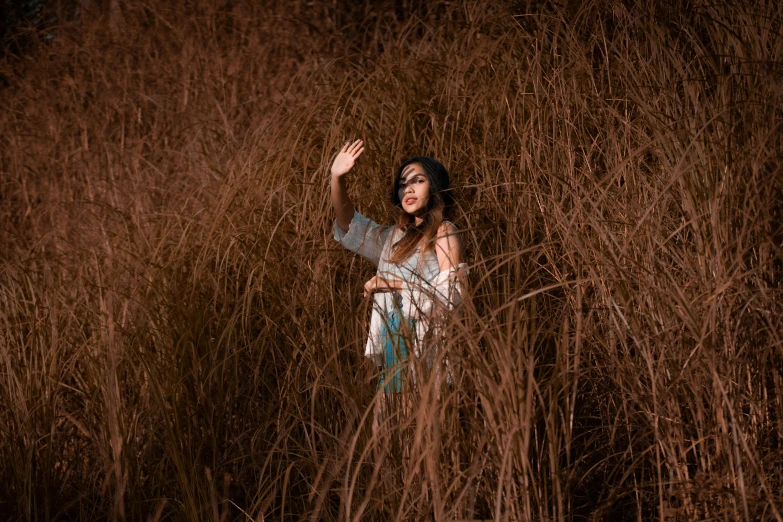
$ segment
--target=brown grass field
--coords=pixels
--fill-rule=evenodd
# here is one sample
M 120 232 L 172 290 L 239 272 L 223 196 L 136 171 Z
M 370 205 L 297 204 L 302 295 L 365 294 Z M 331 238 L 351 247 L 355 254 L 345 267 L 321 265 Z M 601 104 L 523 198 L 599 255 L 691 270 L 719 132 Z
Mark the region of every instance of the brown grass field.
M 367 0 L 363 3 L 204 0 L 87 2 L 77 15 L 51 14 L 58 23 L 19 30 L 0 63 L 0 519 L 43 521 L 453 521 L 712 520 L 783 521 L 783 7 L 776 1 L 565 2 Z M 394 169 L 407 155 L 426 154 L 441 159 L 452 175 L 456 202 L 451 219 L 461 228 L 471 270 L 465 311 L 452 320 L 440 349 L 453 371 L 451 381 L 420 381 L 411 410 L 392 404 L 377 434 L 370 429 L 376 388 L 362 357 L 369 308 L 361 290 L 374 268 L 334 243 L 328 185 L 330 160 L 346 140 L 362 137 L 369 144 L 348 184 L 360 211 L 384 223 L 394 218 L 387 196 Z

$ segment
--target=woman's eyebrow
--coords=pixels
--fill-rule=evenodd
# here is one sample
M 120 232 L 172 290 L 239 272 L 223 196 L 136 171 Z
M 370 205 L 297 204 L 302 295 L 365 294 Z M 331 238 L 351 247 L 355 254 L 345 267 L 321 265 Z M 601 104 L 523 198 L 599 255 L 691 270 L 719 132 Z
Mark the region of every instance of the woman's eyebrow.
M 401 175 L 400 181 L 403 182 L 405 181 L 407 175 L 414 170 L 415 170 L 415 167 L 411 166 L 409 166 L 409 167 L 405 169 Z

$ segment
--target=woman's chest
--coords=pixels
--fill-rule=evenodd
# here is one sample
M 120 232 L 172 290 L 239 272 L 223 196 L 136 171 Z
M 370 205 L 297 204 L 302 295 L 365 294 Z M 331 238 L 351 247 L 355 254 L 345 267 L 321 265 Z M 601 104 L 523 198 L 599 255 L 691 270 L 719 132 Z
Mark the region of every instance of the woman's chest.
M 399 240 L 400 232 L 396 231 L 391 234 L 384 247 L 378 269 L 378 273 L 384 273 L 393 275 L 407 281 L 411 282 L 421 279 L 429 281 L 435 278 L 439 272 L 439 265 L 436 253 L 430 249 L 423 251 L 420 246 L 415 250 L 413 254 L 404 261 L 398 264 L 389 262 L 393 250 L 394 244 Z

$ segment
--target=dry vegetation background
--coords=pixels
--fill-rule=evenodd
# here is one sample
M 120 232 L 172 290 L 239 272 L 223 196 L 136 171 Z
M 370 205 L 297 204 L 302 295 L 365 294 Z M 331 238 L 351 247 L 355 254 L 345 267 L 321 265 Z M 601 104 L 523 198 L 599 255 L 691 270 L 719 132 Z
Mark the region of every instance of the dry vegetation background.
M 781 167 L 783 108 L 783 13 L 779 2 L 618 2 L 553 3 L 368 1 L 364 3 L 118 0 L 86 3 L 76 17 L 16 37 L 23 50 L 0 61 L 0 513 L 12 520 L 552 520 L 778 520 L 783 517 L 783 174 Z M 362 136 L 369 147 L 350 183 L 358 208 L 381 222 L 392 218 L 385 199 L 395 165 L 404 157 L 424 153 L 440 158 L 451 171 L 458 201 L 452 218 L 465 233 L 472 300 L 442 347 L 454 368 L 453 382 L 417 389 L 413 414 L 390 413 L 376 438 L 369 428 L 374 387 L 361 363 L 368 309 L 360 289 L 373 270 L 332 241 L 327 168 L 339 145 Z

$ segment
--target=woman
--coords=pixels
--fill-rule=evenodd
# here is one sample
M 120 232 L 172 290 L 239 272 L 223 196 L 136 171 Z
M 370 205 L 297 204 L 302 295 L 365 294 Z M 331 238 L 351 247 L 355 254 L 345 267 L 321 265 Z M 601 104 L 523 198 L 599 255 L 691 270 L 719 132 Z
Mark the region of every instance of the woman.
M 382 369 L 380 386 L 384 393 L 400 393 L 408 387 L 402 372 L 402 365 L 411 355 L 411 351 L 430 370 L 435 359 L 434 346 L 425 346 L 428 332 L 432 333 L 447 313 L 460 303 L 460 282 L 458 276 L 466 266 L 461 262 L 462 247 L 456 227 L 444 218 L 451 200 L 448 173 L 441 163 L 429 157 L 416 157 L 405 160 L 396 173 L 390 199 L 399 210 L 397 222 L 394 226 L 381 226 L 357 212 L 347 192 L 345 179 L 364 150 L 362 139 L 345 145 L 335 158 L 331 170 L 331 198 L 336 214 L 334 237 L 345 247 L 369 260 L 378 267 L 376 275 L 364 284 L 365 295 L 373 297 L 373 307 L 365 353 Z

